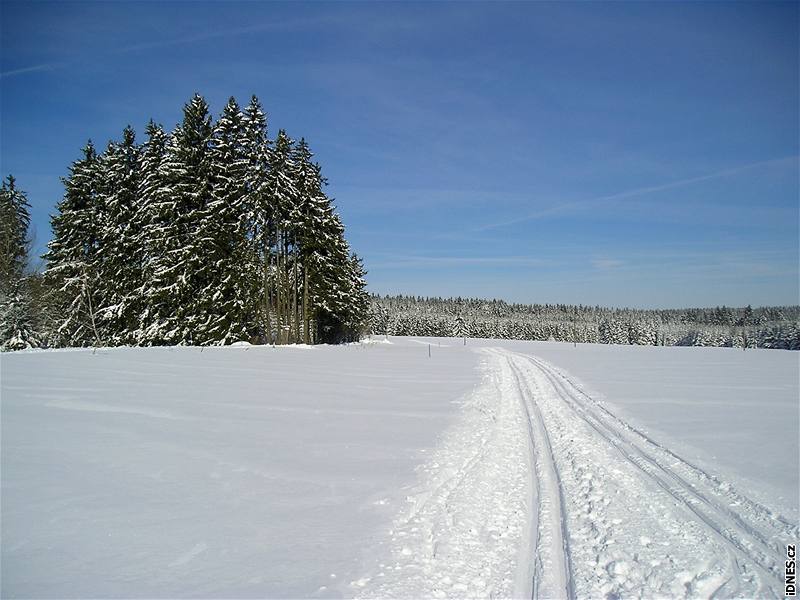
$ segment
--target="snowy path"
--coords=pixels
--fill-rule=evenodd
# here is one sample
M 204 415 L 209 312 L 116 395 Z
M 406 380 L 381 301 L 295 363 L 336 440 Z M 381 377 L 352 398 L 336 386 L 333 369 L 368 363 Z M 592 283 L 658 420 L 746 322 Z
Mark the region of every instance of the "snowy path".
M 551 489 L 555 472 L 563 506 L 565 565 L 573 570 L 567 576 L 567 594 L 582 597 L 645 595 L 650 596 L 779 597 L 782 584 L 782 558 L 786 544 L 798 538 L 798 527 L 714 476 L 698 468 L 618 418 L 575 386 L 569 378 L 535 357 L 500 351 L 508 359 L 535 424 L 535 439 L 544 448 L 545 463 L 550 456 L 555 464 L 536 469 L 540 489 Z M 556 548 L 539 546 L 533 560 L 538 562 L 561 554 L 561 542 L 557 540 Z M 534 596 L 562 596 L 558 589 L 537 590 L 534 580 Z
M 539 358 L 498 348 L 487 348 L 488 381 L 472 395 L 472 413 L 459 430 L 451 431 L 435 457 L 426 467 L 417 493 L 409 497 L 411 511 L 392 528 L 389 559 L 384 557 L 375 574 L 354 582 L 361 597 L 606 597 L 779 597 L 782 591 L 784 546 L 799 537 L 797 525 L 637 430 L 582 391 L 569 377 Z
M 472 394 L 464 407 L 464 416 L 459 425 L 449 431 L 430 460 L 423 467 L 418 485 L 407 496 L 408 509 L 395 520 L 386 546 L 369 553 L 378 557 L 364 565 L 367 575 L 351 583 L 351 594 L 368 598 L 404 597 L 409 598 L 520 597 L 529 595 L 532 575 L 528 559 L 531 555 L 533 491 L 531 472 L 533 446 L 529 420 L 508 362 L 495 355 L 488 355 L 485 367 L 485 381 Z

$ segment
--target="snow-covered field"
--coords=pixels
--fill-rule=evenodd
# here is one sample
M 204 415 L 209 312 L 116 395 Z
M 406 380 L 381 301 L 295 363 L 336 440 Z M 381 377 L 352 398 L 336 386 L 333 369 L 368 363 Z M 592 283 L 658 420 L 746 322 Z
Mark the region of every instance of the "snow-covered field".
M 779 351 L 604 346 L 474 340 L 391 338 L 390 342 L 339 347 L 114 349 L 6 354 L 0 358 L 2 439 L 2 597 L 448 597 L 781 596 L 783 546 L 798 537 L 798 353 Z

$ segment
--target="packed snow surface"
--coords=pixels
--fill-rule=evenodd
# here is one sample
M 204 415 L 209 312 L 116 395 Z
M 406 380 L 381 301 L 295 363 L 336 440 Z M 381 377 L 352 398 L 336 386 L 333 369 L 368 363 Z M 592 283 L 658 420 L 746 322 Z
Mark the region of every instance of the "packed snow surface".
M 158 348 L 15 353 L 0 357 L 2 441 L 2 597 L 739 597 L 781 596 L 785 544 L 798 539 L 798 354 L 789 352 L 718 349 L 626 347 L 476 340 L 380 338 L 370 343 L 337 347 Z
M 800 491 L 800 470 L 791 459 L 800 455 L 800 352 L 721 348 L 665 347 L 504 341 L 470 340 L 471 345 L 497 345 L 544 359 L 566 374 L 595 399 L 604 402 L 618 415 L 681 450 L 682 454 L 732 478 L 745 478 L 755 494 L 797 508 Z

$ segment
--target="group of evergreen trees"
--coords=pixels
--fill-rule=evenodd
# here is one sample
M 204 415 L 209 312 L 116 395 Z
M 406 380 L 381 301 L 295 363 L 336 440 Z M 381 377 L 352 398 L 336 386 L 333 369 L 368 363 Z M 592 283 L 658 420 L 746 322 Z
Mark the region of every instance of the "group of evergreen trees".
M 29 336 L 26 345 L 80 346 L 107 345 L 224 344 L 242 340 L 260 343 L 338 342 L 358 339 L 367 320 L 368 302 L 361 260 L 349 250 L 341 220 L 323 189 L 326 183 L 306 141 L 290 139 L 282 129 L 273 141 L 267 137 L 266 117 L 256 96 L 243 111 L 232 97 L 215 123 L 205 100 L 197 94 L 185 105 L 183 121 L 169 134 L 151 121 L 144 144 L 137 144 L 130 126 L 100 154 L 89 141 L 64 180 L 65 193 L 52 220 L 53 238 L 48 247 L 43 283 L 48 303 L 43 336 Z M 21 231 L 27 229 L 27 213 L 22 210 Z
M 373 296 L 370 314 L 370 330 L 376 334 L 511 339 L 613 344 L 750 347 L 800 350 L 800 306 L 753 308 L 732 308 L 652 310 L 613 309 L 591 306 L 509 304 L 500 300 L 423 298 L 410 296 Z

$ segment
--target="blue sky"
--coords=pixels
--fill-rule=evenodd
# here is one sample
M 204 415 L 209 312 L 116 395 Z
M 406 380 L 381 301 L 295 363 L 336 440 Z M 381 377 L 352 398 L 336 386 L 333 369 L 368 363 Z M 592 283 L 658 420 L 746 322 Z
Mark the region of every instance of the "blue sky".
M 60 180 L 88 137 L 101 147 L 130 123 L 141 135 L 150 117 L 171 129 L 179 120 L 182 106 L 196 90 L 206 96 L 217 115 L 230 94 L 244 102 L 255 92 L 268 110 L 271 134 L 281 127 L 309 141 L 328 179 L 353 249 L 365 259 L 371 291 L 382 293 L 498 297 L 521 302 L 555 302 L 652 307 L 798 303 L 799 148 L 798 135 L 798 3 L 455 3 L 372 3 L 2 2 L 0 173 L 13 173 L 31 201 L 39 252 L 49 238 L 49 216 L 62 193 Z

